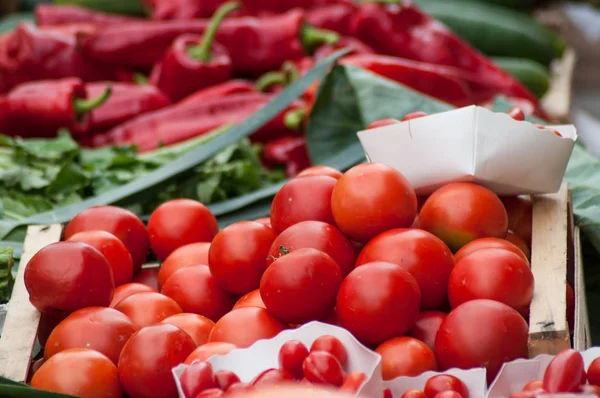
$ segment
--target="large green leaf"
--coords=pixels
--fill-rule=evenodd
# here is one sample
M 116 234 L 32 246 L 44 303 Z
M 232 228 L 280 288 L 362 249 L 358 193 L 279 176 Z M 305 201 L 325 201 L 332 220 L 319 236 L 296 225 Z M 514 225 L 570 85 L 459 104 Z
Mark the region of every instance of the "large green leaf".
M 0 397 L 5 398 L 73 398 L 73 396 L 39 390 L 34 389 L 27 385 L 15 382 L 9 379 L 0 376 Z

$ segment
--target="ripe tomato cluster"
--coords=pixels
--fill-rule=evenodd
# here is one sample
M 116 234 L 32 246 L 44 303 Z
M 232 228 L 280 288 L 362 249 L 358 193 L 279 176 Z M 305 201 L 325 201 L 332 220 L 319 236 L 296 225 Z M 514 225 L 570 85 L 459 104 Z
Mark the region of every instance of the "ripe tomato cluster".
M 433 376 L 427 380 L 423 389 L 424 390 L 413 389 L 407 390 L 402 394 L 400 398 L 469 398 L 470 394 L 468 388 L 461 380 L 454 376 L 446 374 L 441 374 L 439 375 Z M 390 390 L 386 389 L 384 392 L 384 398 L 394 398 Z

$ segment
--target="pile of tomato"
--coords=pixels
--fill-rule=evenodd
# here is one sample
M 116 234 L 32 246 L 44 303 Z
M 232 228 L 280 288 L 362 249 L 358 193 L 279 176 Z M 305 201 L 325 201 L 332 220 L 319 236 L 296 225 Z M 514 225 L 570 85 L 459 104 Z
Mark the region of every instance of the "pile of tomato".
M 382 164 L 366 162 L 343 173 L 325 166 L 309 168 L 283 186 L 274 198 L 269 218 L 239 222 L 220 229 L 215 218 L 204 204 L 186 199 L 172 200 L 157 207 L 146 225 L 131 212 L 114 206 L 96 206 L 83 211 L 67 225 L 63 241 L 44 247 L 31 259 L 24 274 L 31 302 L 43 315 L 39 336 L 44 356 L 35 366 L 31 386 L 80 396 L 133 397 L 178 397 L 171 369 L 181 363 L 189 364 L 273 337 L 282 331 L 316 320 L 344 327 L 363 344 L 381 354 L 383 380 L 454 368 L 486 367 L 489 381 L 493 380 L 504 362 L 527 357 L 528 314 L 535 283 L 529 264 L 531 236 L 532 203 L 529 197 L 499 197 L 484 186 L 461 182 L 447 184 L 426 197 L 418 197 L 408 180 L 399 171 Z M 150 249 L 160 261 L 161 267 L 143 268 Z M 565 292 L 572 316 L 573 291 Z M 334 385 L 344 385 L 344 378 L 338 375 Z

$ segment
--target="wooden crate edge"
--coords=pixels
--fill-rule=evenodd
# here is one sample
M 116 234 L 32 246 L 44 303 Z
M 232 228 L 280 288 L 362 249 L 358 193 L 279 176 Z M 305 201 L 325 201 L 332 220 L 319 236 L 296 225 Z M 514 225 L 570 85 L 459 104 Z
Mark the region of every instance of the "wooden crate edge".
M 552 118 L 560 122 L 565 122 L 569 120 L 572 104 L 573 88 L 574 74 L 577 58 L 574 48 L 567 48 L 562 58 L 556 60 L 552 63 L 550 72 L 551 74 L 550 86 L 548 91 L 541 100 L 542 106 Z

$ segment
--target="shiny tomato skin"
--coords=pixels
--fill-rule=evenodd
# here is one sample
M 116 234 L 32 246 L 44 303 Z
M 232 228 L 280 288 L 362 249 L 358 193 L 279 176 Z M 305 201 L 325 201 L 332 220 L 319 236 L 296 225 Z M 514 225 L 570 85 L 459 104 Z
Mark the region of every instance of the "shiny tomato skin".
M 312 383 L 330 385 L 340 387 L 343 383 L 345 376 L 342 366 L 337 359 L 337 358 L 328 352 L 322 351 L 315 351 L 310 353 L 303 363 L 303 372 L 306 379 Z
M 529 264 L 529 260 L 524 252 L 517 246 L 507 240 L 493 237 L 488 237 L 486 238 L 481 238 L 470 242 L 457 251 L 454 256 L 457 263 L 465 257 L 476 251 L 483 249 L 490 249 L 492 248 L 508 250 L 518 255 Z
M 102 307 L 87 307 L 74 312 L 57 325 L 51 333 L 45 345 L 44 356 L 46 360 L 60 352 L 72 348 L 87 348 L 92 349 L 103 354 L 116 364 L 121 351 L 124 345 L 128 340 L 139 328 L 125 315 L 114 309 Z
M 285 322 L 292 324 L 299 324 L 323 318 L 330 314 L 334 307 L 338 291 L 343 279 L 340 267 L 330 256 L 323 252 L 308 248 L 302 248 L 294 251 L 280 258 L 268 267 L 260 282 L 261 297 L 267 308 L 273 315 Z
M 134 275 L 131 282 L 143 284 L 149 286 L 158 291 L 159 290 L 158 275 L 160 270 L 160 266 L 152 266 L 143 268 L 140 272 Z
M 420 313 L 415 324 L 408 334 L 408 336 L 415 338 L 425 343 L 430 349 L 435 350 L 435 340 L 441 324 L 448 314 L 438 311 L 425 311 Z
M 240 348 L 245 348 L 251 345 L 258 340 L 272 338 L 280 332 L 285 329 L 285 325 L 270 314 L 266 309 L 255 307 L 247 307 L 234 310 L 228 313 L 217 321 L 209 338 L 209 342 L 226 342 L 231 343 Z
M 254 221 L 242 221 L 228 226 L 218 233 L 212 243 L 209 252 L 209 263 L 210 271 L 219 286 L 226 291 L 234 294 L 243 295 L 259 287 L 261 278 L 267 266 L 266 261 L 271 245 L 277 236 L 272 228 Z
M 363 386 L 367 379 L 367 375 L 362 372 L 353 372 L 348 374 L 345 379 L 341 387 L 340 386 L 340 391 L 347 392 L 353 394 L 357 394 L 362 386 Z
M 208 362 L 204 361 L 200 361 L 191 364 L 186 368 L 183 371 L 180 377 L 181 386 L 185 397 L 194 397 L 203 391 L 212 388 L 217 388 L 218 386 L 214 376 L 212 365 Z
M 587 370 L 587 377 L 589 384 L 596 385 L 600 385 L 600 358 L 598 358 L 593 361 L 590 364 Z
M 505 238 L 508 230 L 508 216 L 500 198 L 489 189 L 475 184 L 459 182 L 447 184 L 431 194 L 425 203 L 419 215 L 419 224 L 420 228 L 432 233 L 446 243 L 454 253 L 466 244 L 478 238 L 489 237 Z
M 435 310 L 443 306 L 447 301 L 447 288 L 450 275 L 455 265 L 454 256 L 445 243 L 430 233 L 419 229 L 395 229 L 384 232 L 372 239 L 362 250 L 357 260 L 357 266 L 378 261 L 394 263 L 406 270 L 417 280 L 421 293 L 421 309 L 426 310 Z
M 114 308 L 115 305 L 125 298 L 130 296 L 136 293 L 147 292 L 157 292 L 157 290 L 147 285 L 138 283 L 129 283 L 116 287 L 115 289 L 113 297 L 109 305 L 110 308 Z
M 424 392 L 427 398 L 433 398 L 439 393 L 445 391 L 454 391 L 460 394 L 464 398 L 469 398 L 469 392 L 468 388 L 463 381 L 454 376 L 445 374 L 433 376 L 427 380 L 424 388 Z
M 583 376 L 585 372 L 584 367 L 584 361 L 582 356 L 579 352 L 572 349 L 568 349 L 561 352 L 555 356 L 549 364 L 544 373 L 543 382 L 543 386 L 544 390 L 550 393 L 562 393 L 577 392 Z
M 126 283 L 131 282 L 133 275 L 133 264 L 131 255 L 124 243 L 115 236 L 108 232 L 100 230 L 90 230 L 76 233 L 70 237 L 67 241 L 81 242 L 89 245 L 97 249 L 104 256 L 111 267 L 113 275 L 115 286 L 119 286 Z
M 327 166 L 313 166 L 303 170 L 303 171 L 299 173 L 296 177 L 301 177 L 317 175 L 321 175 L 328 176 L 333 178 L 338 179 L 343 175 L 340 171 L 334 168 Z
M 295 380 L 293 375 L 292 375 L 284 369 L 267 369 L 259 374 L 250 384 L 254 387 L 263 387 L 269 385 L 273 385 L 282 383 L 287 382 L 291 382 Z
M 183 362 L 186 358 L 197 346 L 189 335 L 175 326 L 166 324 L 159 324 L 142 328 L 126 343 L 119 359 L 118 367 L 120 379 L 125 390 L 130 398 L 149 398 L 159 396 L 165 398 L 175 398 L 179 395 L 170 369 Z
M 239 377 L 234 373 L 230 371 L 226 370 L 219 370 L 214 373 L 214 377 L 217 383 L 217 387 L 224 391 L 225 391 L 232 385 L 240 382 Z
M 400 123 L 401 121 L 391 118 L 383 118 L 385 119 L 380 119 L 373 122 L 367 126 L 367 130 L 388 126 Z
M 176 314 L 162 320 L 161 323 L 171 324 L 172 325 L 178 327 L 190 335 L 198 347 L 199 346 L 205 344 L 208 340 L 211 331 L 214 326 L 214 322 L 208 318 L 201 315 L 186 313 Z
M 334 220 L 331 207 L 331 197 L 334 187 L 338 181 L 332 177 L 319 175 L 291 179 L 277 193 L 272 202 L 270 219 L 272 227 L 277 234 L 282 232 L 291 226 L 299 222 L 312 220 L 325 222 L 329 224 L 334 224 Z
M 199 265 L 203 265 L 208 266 L 208 254 L 211 243 L 206 242 L 196 242 L 180 247 L 172 252 L 164 261 L 161 266 L 158 276 L 158 282 L 160 289 L 165 284 L 167 280 L 173 273 L 182 268 Z
M 294 376 L 297 380 L 301 380 L 303 376 L 303 370 L 302 366 L 304 361 L 309 354 L 307 347 L 302 342 L 295 340 L 291 340 L 284 343 L 280 349 L 278 356 L 279 366 Z
M 46 246 L 37 252 L 28 263 L 24 273 L 24 281 L 31 304 L 41 312 L 62 311 L 71 312 L 81 308 L 93 306 L 108 306 L 114 293 L 114 282 L 111 268 L 104 256 L 96 249 L 87 244 L 78 242 L 57 242 Z
M 123 396 L 123 390 L 119 381 L 117 368 L 113 362 L 102 354 L 88 348 L 71 348 L 54 355 L 43 364 L 32 377 L 31 384 L 33 388 L 87 398 L 119 398 Z
M 409 181 L 398 171 L 389 166 L 378 163 L 364 163 L 356 166 L 349 170 L 341 177 L 336 185 L 331 198 L 331 204 L 335 223 L 341 231 L 351 239 L 365 243 L 379 234 L 394 228 L 406 228 L 412 225 L 417 212 L 417 201 L 415 192 Z
M 421 295 L 417 282 L 411 274 L 395 264 L 378 262 L 361 265 L 350 273 L 343 282 L 340 288 L 337 299 L 336 310 L 340 323 L 362 342 L 369 345 L 379 344 L 389 339 L 406 333 L 413 327 L 419 313 Z
M 270 217 L 265 217 L 254 220 L 254 221 L 265 225 L 271 228 L 272 228 L 271 224 L 271 220 Z
M 256 289 L 246 294 L 239 299 L 232 308 L 235 309 L 245 307 L 255 307 L 266 308 L 262 299 L 260 295 L 260 289 Z
M 178 248 L 196 242 L 211 242 L 218 231 L 218 227 L 217 220 L 207 207 L 201 203 L 190 199 L 175 199 L 164 203 L 156 208 L 152 213 L 148 222 L 148 230 L 150 245 L 153 251 L 159 259 L 164 261 L 170 254 Z
M 522 391 L 535 391 L 541 389 L 543 389 L 543 380 L 535 380 L 528 382 L 522 389 Z
M 183 312 L 180 306 L 172 299 L 162 294 L 153 292 L 140 292 L 132 295 L 120 301 L 114 308 L 128 316 L 138 328 L 154 325 L 171 316 Z
M 534 292 L 534 278 L 528 263 L 520 256 L 504 249 L 492 248 L 479 250 L 465 257 L 457 263 L 450 277 L 448 288 L 448 294 L 451 307 L 454 308 L 468 301 L 478 299 L 487 299 L 499 301 L 512 307 L 525 317 L 529 312 L 529 308 Z
M 330 335 L 324 335 L 317 338 L 312 344 L 310 348 L 310 352 L 319 351 L 323 351 L 328 352 L 338 359 L 343 368 L 347 363 L 347 359 L 348 355 L 345 347 L 341 341 L 335 337 Z
M 411 389 L 404 392 L 400 398 L 428 398 L 423 391 L 415 389 Z
M 439 393 L 433 398 L 464 398 L 462 395 L 455 391 L 443 391 Z
M 196 361 L 205 361 L 214 355 L 224 355 L 228 353 L 232 350 L 237 348 L 235 344 L 220 342 L 209 342 L 199 346 L 185 359 L 184 364 L 190 364 Z
M 428 116 L 428 114 L 424 112 L 420 111 L 414 111 L 416 112 L 412 112 L 406 115 L 402 118 L 402 121 L 412 120 L 427 116 Z
M 466 302 L 452 310 L 441 325 L 436 338 L 435 352 L 441 369 L 449 369 L 455 367 L 466 369 L 477 367 L 486 367 L 488 383 L 494 379 L 503 363 L 528 356 L 528 324 L 519 313 L 510 307 L 497 301 L 479 299 Z
M 506 196 L 501 198 L 507 212 L 509 229 L 514 232 L 517 236 L 521 237 L 529 247 L 531 247 L 533 208 L 533 203 L 530 197 L 514 196 Z
M 64 239 L 68 239 L 76 233 L 91 230 L 102 230 L 111 233 L 122 241 L 130 252 L 132 258 L 134 269 L 134 274 L 138 272 L 146 260 L 148 253 L 149 242 L 147 229 L 143 222 L 135 214 L 128 210 L 114 206 L 105 206 L 94 206 L 82 211 L 71 220 L 67 226 L 64 233 Z
M 382 356 L 382 375 L 385 380 L 391 380 L 401 376 L 407 376 L 412 377 L 417 376 L 427 371 L 434 371 L 438 370 L 438 365 L 433 351 L 424 343 L 414 338 L 404 336 L 391 339 L 379 345 L 375 351 Z
M 525 241 L 520 237 L 510 230 L 509 230 L 505 239 L 509 242 L 516 246 L 524 254 L 526 258 L 527 258 L 529 262 L 531 258 L 531 251 L 529 247 Z

